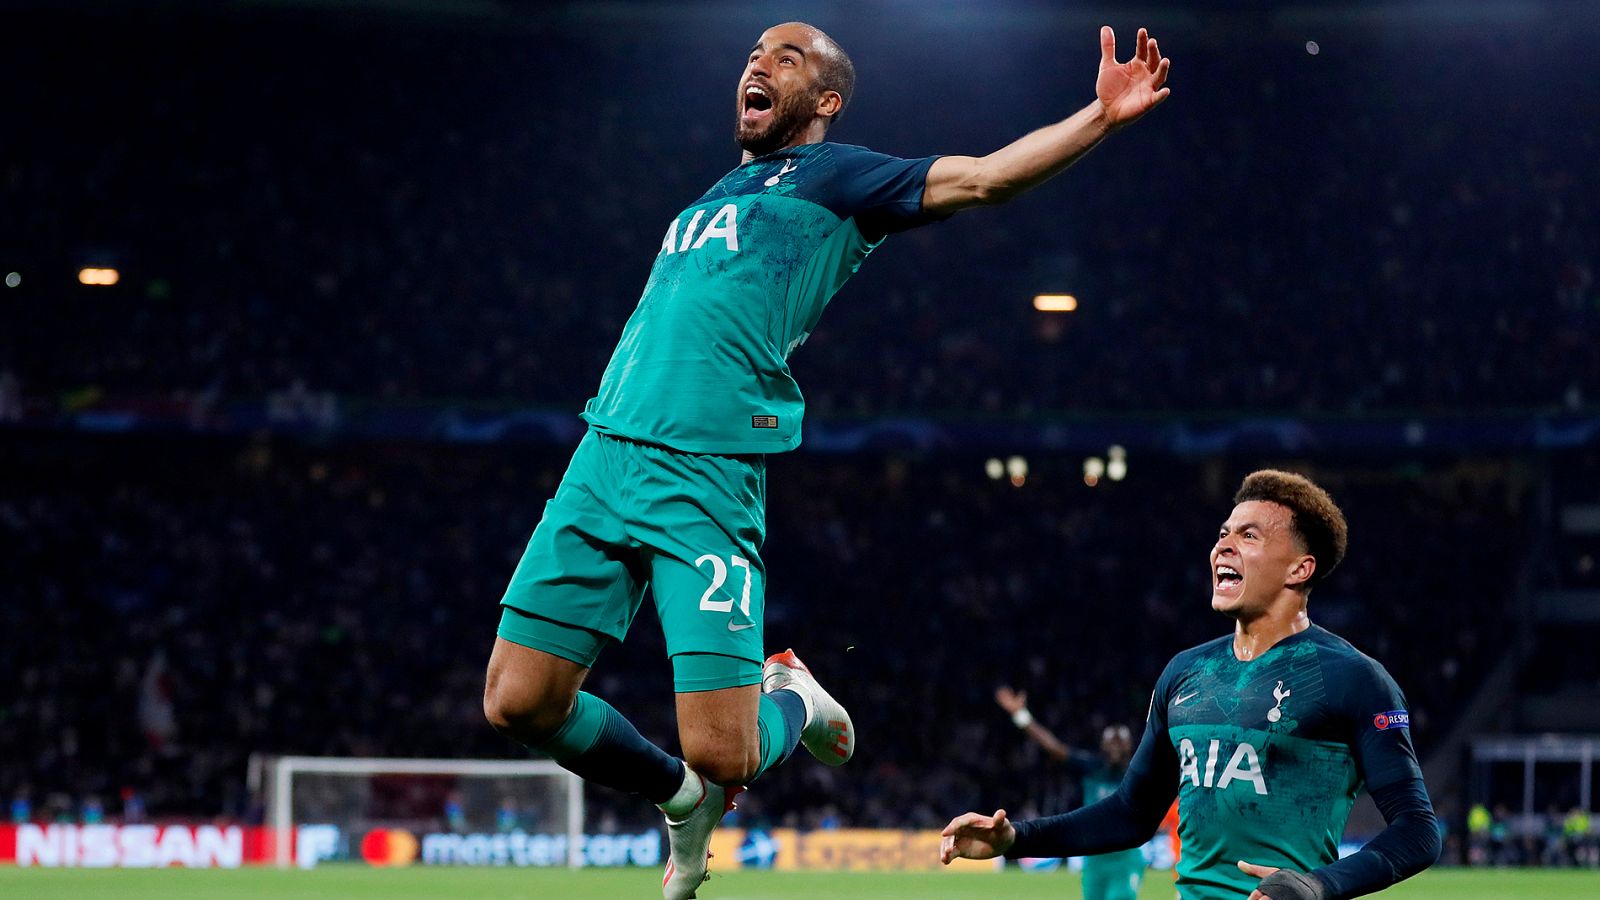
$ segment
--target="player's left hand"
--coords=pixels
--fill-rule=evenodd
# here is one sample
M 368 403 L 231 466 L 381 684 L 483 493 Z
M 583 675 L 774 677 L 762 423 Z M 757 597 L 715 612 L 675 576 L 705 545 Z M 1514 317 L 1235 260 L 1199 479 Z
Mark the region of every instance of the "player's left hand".
M 1240 860 L 1236 865 L 1247 875 L 1262 879 L 1261 883 L 1251 894 L 1248 900 L 1324 900 L 1326 892 L 1323 883 L 1314 876 L 1292 870 L 1256 865 Z
M 1016 829 L 1009 821 L 1005 810 L 999 809 L 991 816 L 970 812 L 955 818 L 942 830 L 940 862 L 948 866 L 956 858 L 983 860 L 997 857 L 1009 850 L 1016 840 Z
M 1170 67 L 1170 60 L 1161 56 L 1156 40 L 1150 37 L 1146 29 L 1140 28 L 1135 39 L 1134 58 L 1125 63 L 1116 62 L 1115 35 L 1110 26 L 1103 26 L 1100 35 L 1102 54 L 1096 86 L 1096 93 L 1112 128 L 1120 127 L 1131 123 L 1162 102 L 1170 95 L 1170 88 L 1165 86 Z

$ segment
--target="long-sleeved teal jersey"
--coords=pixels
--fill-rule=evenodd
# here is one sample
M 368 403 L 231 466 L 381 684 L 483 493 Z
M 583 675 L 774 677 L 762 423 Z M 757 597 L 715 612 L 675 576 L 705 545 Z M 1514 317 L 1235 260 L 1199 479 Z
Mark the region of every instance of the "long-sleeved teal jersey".
M 1250 662 L 1235 658 L 1232 634 L 1177 654 L 1156 683 L 1145 731 L 1118 791 L 1108 799 L 1065 815 L 1019 823 L 1010 856 L 1046 856 L 1095 853 L 1137 845 L 1150 837 L 1174 797 L 1178 796 L 1182 847 L 1177 886 L 1181 900 L 1244 900 L 1259 882 L 1236 867 L 1238 861 L 1311 873 L 1323 883 L 1330 900 L 1341 900 L 1389 886 L 1431 864 L 1439 853 L 1436 822 L 1410 737 L 1410 717 L 1402 693 L 1383 667 L 1337 636 L 1315 625 L 1281 641 Z M 1353 804 L 1365 784 L 1390 827 L 1353 856 L 1339 861 L 1336 849 Z
M 811 333 L 830 299 L 888 234 L 935 220 L 922 209 L 923 188 L 933 158 L 904 160 L 844 144 L 818 143 L 786 148 L 743 164 L 726 175 L 669 224 L 641 298 L 582 417 L 594 428 L 622 437 L 691 453 L 751 454 L 787 451 L 799 445 L 805 402 L 786 360 Z

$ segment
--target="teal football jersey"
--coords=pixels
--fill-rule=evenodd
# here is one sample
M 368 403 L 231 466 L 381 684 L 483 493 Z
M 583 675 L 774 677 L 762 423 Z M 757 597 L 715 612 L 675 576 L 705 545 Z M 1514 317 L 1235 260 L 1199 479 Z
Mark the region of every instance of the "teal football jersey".
M 1338 844 L 1357 794 L 1365 785 L 1382 808 L 1399 800 L 1411 806 L 1431 832 L 1433 818 L 1410 736 L 1410 719 L 1402 693 L 1382 666 L 1327 630 L 1315 626 L 1283 640 L 1250 662 L 1235 658 L 1232 634 L 1177 654 L 1157 681 L 1144 733 L 1121 785 L 1108 800 L 1065 815 L 1017 823 L 1017 839 L 1007 856 L 1096 852 L 1146 839 L 1177 794 L 1182 852 L 1178 867 L 1178 892 L 1182 900 L 1241 900 L 1259 883 L 1236 867 L 1238 861 L 1315 873 L 1334 889 L 1392 883 L 1398 870 L 1418 870 L 1431 862 L 1425 848 L 1337 863 Z
M 1402 694 L 1383 667 L 1328 631 L 1315 626 L 1280 642 L 1252 662 L 1240 662 L 1234 655 L 1231 635 L 1178 655 L 1157 685 L 1150 718 L 1161 723 L 1176 760 L 1182 854 L 1178 869 L 1180 895 L 1187 900 L 1247 897 L 1258 881 L 1237 869 L 1237 860 L 1307 872 L 1332 864 L 1353 804 L 1364 783 L 1374 787 L 1422 777 L 1409 735 L 1409 719 Z
M 736 167 L 668 225 L 644 291 L 583 417 L 598 431 L 691 453 L 746 454 L 788 451 L 801 443 L 804 400 L 787 360 L 812 332 L 829 301 L 886 235 L 934 220 L 922 208 L 922 193 L 933 158 L 903 160 L 850 145 L 819 143 L 786 148 Z

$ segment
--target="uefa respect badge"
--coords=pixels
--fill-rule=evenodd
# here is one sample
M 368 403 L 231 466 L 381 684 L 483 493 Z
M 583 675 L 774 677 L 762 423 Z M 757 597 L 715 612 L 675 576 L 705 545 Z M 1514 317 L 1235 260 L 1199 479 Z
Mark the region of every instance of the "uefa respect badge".
M 1375 729 L 1381 731 L 1404 728 L 1409 728 L 1409 713 L 1405 710 L 1394 710 L 1375 715 L 1373 721 Z

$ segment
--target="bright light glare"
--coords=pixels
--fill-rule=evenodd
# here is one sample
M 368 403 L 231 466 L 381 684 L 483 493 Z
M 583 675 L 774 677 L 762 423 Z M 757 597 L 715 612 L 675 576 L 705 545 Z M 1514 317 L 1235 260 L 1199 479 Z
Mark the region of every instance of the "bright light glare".
M 19 286 L 22 280 L 19 272 L 10 272 L 5 277 L 4 282 L 7 287 L 14 288 Z
M 1077 310 L 1078 302 L 1074 295 L 1066 294 L 1040 294 L 1035 296 L 1033 303 L 1035 309 L 1042 312 L 1070 312 Z
M 79 270 L 78 277 L 81 284 L 99 286 L 108 286 L 117 284 L 120 279 L 120 273 L 114 268 L 85 267 Z
M 1006 472 L 1012 485 L 1020 488 L 1025 483 L 1029 469 L 1026 459 L 1018 454 L 1007 458 L 1005 465 Z

